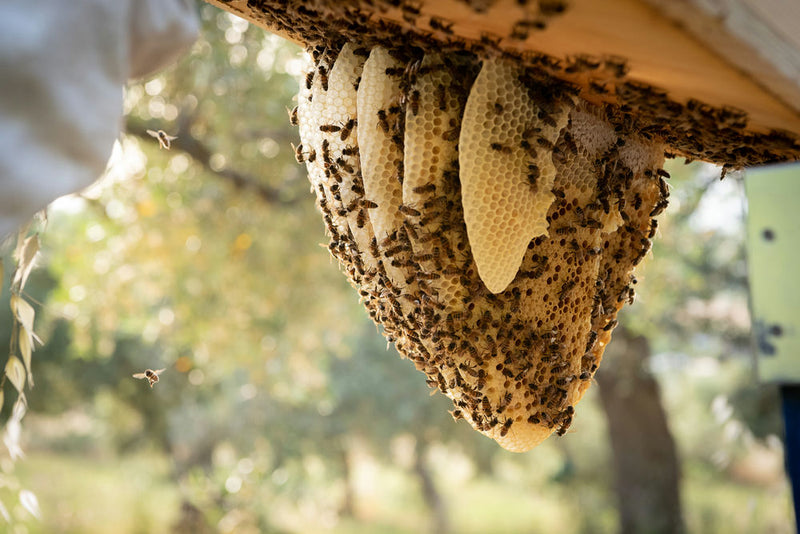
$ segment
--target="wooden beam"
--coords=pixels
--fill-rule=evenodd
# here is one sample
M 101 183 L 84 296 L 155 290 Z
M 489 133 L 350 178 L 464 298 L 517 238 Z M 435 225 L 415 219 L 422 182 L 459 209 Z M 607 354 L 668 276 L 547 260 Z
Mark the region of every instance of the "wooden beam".
M 206 0 L 276 33 L 303 45 L 337 37 L 339 31 L 352 22 L 349 35 L 362 35 L 364 28 L 375 28 L 381 39 L 415 44 L 440 41 L 443 46 L 481 47 L 482 54 L 503 53 L 529 57 L 545 55 L 561 66 L 553 68 L 552 74 L 581 87 L 581 96 L 594 103 L 631 104 L 619 93 L 627 82 L 664 91 L 655 95 L 653 106 L 634 106 L 634 114 L 642 113 L 645 123 L 670 117 L 671 102 L 689 108 L 698 101 L 719 110 L 747 113 L 747 123 L 735 136 L 711 142 L 726 125 L 685 110 L 680 118 L 665 120 L 675 124 L 665 136 L 678 154 L 737 166 L 800 158 L 800 39 L 778 12 L 794 0 L 769 0 L 763 5 L 753 0 L 728 0 L 726 16 L 704 7 L 708 0 L 530 0 L 430 0 L 383 2 L 316 0 L 295 7 L 284 17 L 279 2 L 267 0 Z M 604 68 L 572 73 L 563 67 L 584 56 L 595 58 L 616 57 L 626 64 L 626 73 L 614 75 Z M 735 145 L 750 147 L 750 155 L 731 154 Z M 773 133 L 778 131 L 789 135 L 779 140 Z M 759 28 L 755 36 L 748 34 L 748 28 Z M 703 141 L 693 141 L 701 130 Z M 800 3 L 789 10 L 800 11 Z M 302 18 L 306 26 L 294 23 Z M 687 133 L 685 144 L 679 139 Z M 598 86 L 611 89 L 595 91 Z

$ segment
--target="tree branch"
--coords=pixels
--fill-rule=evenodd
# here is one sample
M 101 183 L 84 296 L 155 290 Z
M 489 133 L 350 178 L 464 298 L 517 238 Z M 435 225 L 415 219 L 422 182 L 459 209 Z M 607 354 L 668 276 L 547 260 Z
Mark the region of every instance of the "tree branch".
M 215 171 L 210 164 L 212 152 L 202 141 L 191 134 L 190 128 L 194 121 L 194 115 L 182 115 L 177 122 L 178 130 L 173 134 L 177 137 L 171 143 L 171 148 L 181 150 L 214 175 L 229 182 L 237 189 L 253 191 L 264 201 L 271 204 L 291 205 L 296 202 L 297 198 L 283 199 L 279 189 L 262 183 L 256 177 L 227 168 Z M 163 128 L 160 124 L 153 121 L 143 121 L 128 115 L 126 122 L 126 133 L 136 136 L 148 142 L 158 143 L 158 140 L 147 133 L 148 129 L 156 131 Z

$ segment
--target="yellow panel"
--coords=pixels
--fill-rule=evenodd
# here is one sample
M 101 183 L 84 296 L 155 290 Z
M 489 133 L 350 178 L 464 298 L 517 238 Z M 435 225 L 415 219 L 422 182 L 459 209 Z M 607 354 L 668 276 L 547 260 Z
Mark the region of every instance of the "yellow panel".
M 746 190 L 749 205 L 747 227 L 753 333 L 757 352 L 759 376 L 763 381 L 782 383 L 800 383 L 800 210 L 797 203 L 800 198 L 800 164 L 792 163 L 764 167 L 747 171 Z

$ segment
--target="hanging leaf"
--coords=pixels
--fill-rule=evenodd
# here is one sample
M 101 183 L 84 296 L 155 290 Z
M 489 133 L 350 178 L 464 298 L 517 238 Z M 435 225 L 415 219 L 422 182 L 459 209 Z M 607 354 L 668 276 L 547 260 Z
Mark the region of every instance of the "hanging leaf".
M 3 441 L 13 462 L 24 457 L 24 452 L 21 447 L 21 421 L 27 410 L 27 402 L 24 393 L 20 392 L 13 406 L 10 418 L 7 420 L 3 437 Z
M 22 247 L 18 247 L 18 251 L 17 260 L 18 264 L 12 284 L 18 291 L 22 290 L 33 267 L 35 257 L 39 250 L 40 244 L 38 234 L 34 234 L 24 240 Z
M 18 295 L 12 295 L 10 298 L 10 304 L 12 311 L 24 328 L 30 332 L 33 332 L 33 325 L 35 314 L 34 308 L 26 301 Z
M 25 365 L 14 355 L 10 355 L 5 368 L 5 373 L 18 392 L 22 392 L 25 385 L 26 375 Z
M 34 493 L 28 490 L 23 489 L 19 493 L 19 498 L 20 502 L 24 508 L 36 518 L 41 520 L 41 513 L 39 505 L 38 500 Z
M 32 338 L 29 332 L 24 327 L 20 327 L 19 342 L 18 342 L 20 354 L 22 358 L 30 387 L 34 386 L 31 366 L 32 354 Z

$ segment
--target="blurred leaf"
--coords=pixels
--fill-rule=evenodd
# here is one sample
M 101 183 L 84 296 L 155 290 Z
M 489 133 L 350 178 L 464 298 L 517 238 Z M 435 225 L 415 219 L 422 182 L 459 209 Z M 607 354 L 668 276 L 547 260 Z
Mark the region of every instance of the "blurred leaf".
M 41 513 L 37 497 L 34 493 L 28 490 L 23 489 L 19 493 L 19 498 L 20 502 L 25 509 L 32 515 L 38 519 L 41 519 Z
M 23 363 L 14 355 L 10 355 L 5 368 L 5 373 L 6 375 L 17 390 L 21 393 L 23 390 L 25 385 L 26 373 Z
M 33 325 L 35 316 L 35 312 L 32 306 L 19 295 L 12 295 L 10 298 L 10 304 L 12 311 L 20 324 L 20 331 L 18 337 L 19 351 L 24 363 L 30 385 L 33 386 L 33 380 L 31 363 L 32 353 L 34 346 L 34 340 L 39 340 L 33 331 Z
M 4 504 L 0 500 L 0 514 L 5 520 L 5 521 L 10 523 L 11 519 L 10 515 L 7 509 Z
M 23 327 L 21 327 L 18 341 L 19 345 L 19 351 L 24 363 L 25 371 L 27 371 L 27 375 L 30 386 L 33 387 L 33 378 L 31 368 L 32 344 L 31 334 Z
M 24 393 L 20 392 L 13 406 L 11 416 L 6 423 L 3 441 L 10 455 L 12 460 L 25 457 L 20 445 L 21 429 L 21 421 L 27 411 L 27 401 Z
M 37 233 L 23 240 L 22 246 L 18 248 L 15 254 L 17 259 L 18 264 L 12 285 L 20 290 L 24 287 L 28 277 L 33 267 L 35 257 L 39 250 L 40 242 Z
M 23 327 L 31 333 L 33 330 L 33 325 L 35 314 L 33 307 L 26 301 L 18 295 L 12 295 L 10 298 L 10 306 L 15 315 Z

